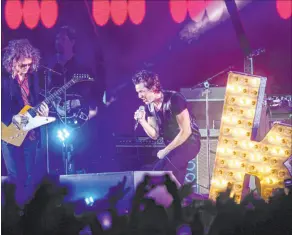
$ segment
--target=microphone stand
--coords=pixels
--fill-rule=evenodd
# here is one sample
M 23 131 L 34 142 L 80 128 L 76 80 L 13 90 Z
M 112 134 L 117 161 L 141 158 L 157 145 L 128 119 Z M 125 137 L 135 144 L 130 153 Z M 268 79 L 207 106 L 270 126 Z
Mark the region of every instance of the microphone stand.
M 234 67 L 232 66 L 230 66 L 220 72 L 216 74 L 202 82 L 198 84 L 197 84 L 191 88 L 190 89 L 190 90 L 194 90 L 196 88 L 203 86 L 205 87 L 209 85 L 207 85 L 208 82 L 210 86 L 209 80 L 210 81 L 216 77 L 218 77 L 220 75 L 229 71 Z M 206 82 L 206 86 L 205 84 Z M 217 86 L 216 84 L 215 86 Z
M 49 77 L 49 73 L 47 72 L 53 73 L 59 76 L 63 75 L 62 74 L 46 66 L 42 65 L 39 66 L 43 68 L 44 68 L 44 89 L 45 95 L 44 93 L 45 98 L 47 98 L 49 85 L 48 83 Z M 49 149 L 49 138 L 48 125 L 45 126 L 45 127 L 46 149 L 46 167 L 47 173 L 49 176 L 50 172 L 50 166 Z
M 46 125 L 45 128 L 46 144 L 46 164 L 47 172 L 48 176 L 50 172 L 50 168 L 49 153 L 49 138 L 48 129 L 48 125 Z M 45 98 L 47 98 L 48 81 L 48 76 L 47 69 L 45 69 L 44 72 L 44 80 Z
M 63 143 L 63 158 L 65 161 L 65 175 L 68 175 L 68 169 L 69 161 L 71 157 L 71 153 L 72 147 L 71 149 L 72 145 L 68 146 L 67 140 L 65 139 Z M 65 112 L 65 114 L 64 123 L 65 121 L 64 125 L 66 129 L 67 127 L 67 92 L 65 88 L 64 95 L 64 102 L 65 108 L 64 106 Z M 63 68 L 64 84 L 68 83 L 67 82 L 67 72 L 66 68 Z M 70 151 L 68 151 L 68 147 L 70 147 Z
M 64 155 L 65 161 L 65 175 L 68 175 L 68 147 L 66 139 L 65 139 L 63 143 L 63 151 L 62 151 Z M 65 124 L 65 129 L 67 126 L 67 93 L 65 88 L 64 95 L 64 102 L 65 108 L 64 106 L 65 114 L 65 120 L 64 118 Z M 66 84 L 67 81 L 66 70 L 67 69 L 63 68 L 63 72 L 64 80 L 63 84 Z
M 65 176 L 69 174 L 69 172 L 73 173 L 75 171 L 75 167 L 72 159 L 73 157 L 72 152 L 74 151 L 74 147 L 72 141 L 71 143 L 67 140 L 69 139 L 65 139 L 63 143 L 63 148 L 62 146 L 63 152 L 62 150 L 63 156 L 65 172 Z M 64 95 L 64 106 L 65 104 L 64 111 L 65 109 L 64 124 L 65 128 L 67 128 L 67 91 L 65 88 Z M 67 72 L 68 72 L 66 68 L 63 68 L 64 84 L 66 84 L 68 79 L 67 78 Z M 71 167 L 69 169 L 70 161 L 71 163 Z
M 211 86 L 210 81 L 216 77 L 229 71 L 233 68 L 233 66 L 229 66 L 229 67 L 216 74 L 202 82 L 189 89 L 192 90 L 193 90 L 198 87 L 204 86 L 204 91 L 202 92 L 202 96 L 205 95 L 205 107 L 206 127 L 206 131 L 207 151 L 207 160 L 208 180 L 208 185 L 209 186 L 205 187 L 196 183 L 198 189 L 198 186 L 202 187 L 206 189 L 210 189 L 211 176 L 210 149 L 210 136 L 209 117 L 209 94 L 211 93 L 210 86 Z M 216 86 L 218 85 L 214 85 L 212 86 Z

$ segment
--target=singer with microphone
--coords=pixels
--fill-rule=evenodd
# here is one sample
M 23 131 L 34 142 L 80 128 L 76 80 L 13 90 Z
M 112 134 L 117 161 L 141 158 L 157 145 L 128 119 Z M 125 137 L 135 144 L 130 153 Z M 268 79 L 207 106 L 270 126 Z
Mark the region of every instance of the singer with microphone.
M 155 140 L 160 136 L 163 137 L 166 147 L 158 152 L 157 155 L 158 160 L 153 165 L 152 170 L 161 171 L 172 171 L 176 177 L 180 184 L 184 184 L 185 176 L 188 162 L 196 156 L 200 149 L 200 136 L 199 129 L 193 117 L 188 110 L 186 101 L 182 94 L 174 91 L 170 91 L 162 90 L 159 79 L 157 74 L 150 71 L 142 70 L 134 75 L 132 79 L 139 97 L 144 103 L 146 107 L 142 106 L 134 113 L 134 118 L 137 122 L 135 128 L 139 123 L 149 137 Z

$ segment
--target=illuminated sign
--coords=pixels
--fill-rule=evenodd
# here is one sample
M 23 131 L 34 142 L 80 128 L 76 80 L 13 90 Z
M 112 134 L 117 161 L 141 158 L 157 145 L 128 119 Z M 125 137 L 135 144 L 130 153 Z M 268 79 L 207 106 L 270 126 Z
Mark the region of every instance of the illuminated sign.
M 283 164 L 291 155 L 291 147 L 292 127 L 282 124 L 275 124 L 262 141 L 258 142 L 253 140 L 259 125 L 266 83 L 266 78 L 238 73 L 230 72 L 228 78 L 219 137 L 209 197 L 215 200 L 219 192 L 225 191 L 228 185 L 232 186 L 231 196 L 235 198 L 236 202 L 240 202 L 242 195 L 244 178 L 246 174 L 257 176 L 260 181 L 260 192 L 262 197 L 266 200 L 271 196 L 273 189 L 284 187 L 284 179 L 290 178 L 289 172 Z

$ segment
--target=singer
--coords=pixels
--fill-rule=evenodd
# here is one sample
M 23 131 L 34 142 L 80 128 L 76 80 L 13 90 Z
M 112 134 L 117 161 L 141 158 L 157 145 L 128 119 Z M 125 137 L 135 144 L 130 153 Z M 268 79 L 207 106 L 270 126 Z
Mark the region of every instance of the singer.
M 141 125 L 148 136 L 153 139 L 157 139 L 160 135 L 163 137 L 166 147 L 157 153 L 158 160 L 154 164 L 151 170 L 157 170 L 172 171 L 176 177 L 180 184 L 184 184 L 186 169 L 189 161 L 195 157 L 196 157 L 200 149 L 200 136 L 199 129 L 193 116 L 189 113 L 186 100 L 179 92 L 162 90 L 158 76 L 158 75 L 150 71 L 142 70 L 134 75 L 132 79 L 139 97 L 145 104 L 147 108 L 139 108 L 134 115 L 134 119 Z

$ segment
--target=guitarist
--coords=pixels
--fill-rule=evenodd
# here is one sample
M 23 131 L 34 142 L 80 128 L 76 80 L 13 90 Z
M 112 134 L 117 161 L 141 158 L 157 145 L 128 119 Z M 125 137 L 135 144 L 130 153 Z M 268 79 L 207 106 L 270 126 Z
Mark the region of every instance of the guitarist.
M 87 74 L 92 75 L 92 69 L 85 66 L 78 61 L 75 52 L 76 32 L 72 27 L 66 26 L 62 26 L 56 36 L 55 43 L 55 48 L 57 52 L 50 63 L 50 67 L 54 70 L 64 75 L 65 76 L 58 76 L 53 73 L 50 74 L 49 81 L 49 88 L 59 87 L 63 85 L 75 74 Z M 68 89 L 67 93 L 80 95 L 84 100 L 85 105 L 89 105 L 89 110 L 88 115 L 89 119 L 95 116 L 97 112 L 97 106 L 96 101 L 93 96 L 95 92 L 94 93 L 95 84 L 85 82 L 77 84 Z M 67 97 L 67 102 L 66 106 L 70 109 L 75 108 L 82 105 L 81 101 L 76 98 L 72 100 Z
M 2 59 L 2 63 L 3 67 L 1 77 L 2 104 L 1 109 L 1 121 L 7 126 L 12 122 L 17 125 L 23 124 L 27 121 L 25 116 L 18 114 L 21 109 L 26 105 L 34 106 L 39 103 L 38 90 L 39 89 L 38 78 L 36 74 L 39 65 L 40 57 L 39 50 L 33 47 L 27 39 L 22 39 L 18 40 L 11 40 L 6 48 L 4 48 L 4 53 Z M 18 147 L 14 146 L 3 141 L 1 141 L 2 152 L 8 175 L 9 181 L 16 184 L 18 190 L 23 190 L 24 186 L 28 191 L 32 185 L 32 172 L 34 165 L 38 143 L 40 135 L 38 130 L 29 132 L 27 137 L 22 146 Z M 38 110 L 38 114 L 41 116 L 48 116 L 49 111 L 48 106 L 43 102 Z
M 61 95 L 60 97 L 63 101 L 66 100 L 66 103 L 59 106 L 55 106 L 56 110 L 60 116 L 65 116 L 65 112 L 69 117 L 69 113 L 73 110 L 83 109 L 90 122 L 86 122 L 81 128 L 75 130 L 74 136 L 79 136 L 70 143 L 74 146 L 72 158 L 69 159 L 68 172 L 70 174 L 74 173 L 75 169 L 75 162 L 80 159 L 80 163 L 84 164 L 88 161 L 83 158 L 87 156 L 86 151 L 90 152 L 89 148 L 90 141 L 93 142 L 94 138 L 92 132 L 93 127 L 91 127 L 96 120 L 90 120 L 97 115 L 99 105 L 102 101 L 102 96 L 99 91 L 99 86 L 96 81 L 90 83 L 86 82 L 76 84 L 68 89 L 66 95 Z M 75 52 L 76 42 L 76 33 L 75 29 L 69 26 L 62 26 L 58 31 L 55 40 L 55 44 L 56 54 L 50 59 L 49 66 L 51 68 L 64 76 L 60 76 L 54 73 L 50 73 L 49 80 L 49 89 L 62 86 L 67 81 L 75 74 L 87 74 L 92 75 L 92 69 L 80 63 L 80 57 L 77 56 Z M 51 152 L 50 156 L 56 157 L 56 163 L 59 158 L 61 149 L 55 149 L 51 148 Z M 49 133 L 50 138 L 55 138 L 56 134 L 54 133 Z M 58 125 L 63 123 L 54 122 L 53 126 Z M 65 166 L 65 159 L 63 159 L 63 163 Z M 81 123 L 79 119 L 77 123 Z M 52 132 L 55 128 L 51 128 Z

